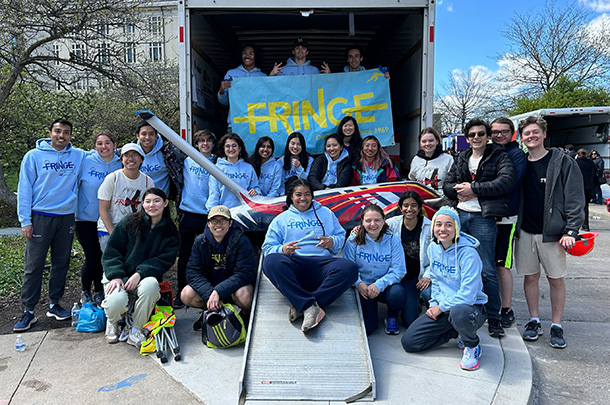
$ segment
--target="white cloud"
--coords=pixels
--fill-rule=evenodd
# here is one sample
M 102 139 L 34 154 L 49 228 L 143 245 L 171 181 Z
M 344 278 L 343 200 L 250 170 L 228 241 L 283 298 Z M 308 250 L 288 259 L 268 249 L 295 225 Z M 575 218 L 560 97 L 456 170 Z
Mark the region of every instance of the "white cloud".
M 444 1 L 443 0 L 439 0 L 437 3 L 438 6 L 442 5 Z
M 610 11 L 610 0 L 579 0 L 579 3 L 585 6 L 586 7 L 590 8 L 596 12 L 601 13 Z
M 446 8 L 447 12 L 452 12 L 454 11 L 453 4 L 452 2 L 451 4 L 449 4 Z
M 604 13 L 592 20 L 585 28 L 585 41 L 586 41 L 596 48 L 607 54 L 610 54 L 610 14 Z

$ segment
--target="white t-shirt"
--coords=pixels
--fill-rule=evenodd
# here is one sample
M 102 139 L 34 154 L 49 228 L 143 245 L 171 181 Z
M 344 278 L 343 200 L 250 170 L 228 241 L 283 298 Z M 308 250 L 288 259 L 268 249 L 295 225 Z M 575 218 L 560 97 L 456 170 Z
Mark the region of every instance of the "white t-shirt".
M 115 226 L 122 218 L 131 213 L 134 213 L 140 210 L 143 195 L 146 190 L 154 186 L 154 182 L 148 175 L 141 173 L 137 179 L 133 180 L 124 175 L 122 168 L 107 175 L 98 190 L 98 199 L 103 200 L 110 201 L 110 216 Z M 108 232 L 100 216 L 98 220 L 98 232 Z
M 481 207 L 477 196 L 467 201 L 458 203 L 457 208 L 467 212 L 481 212 Z M 470 173 L 473 178 L 475 175 L 482 157 L 476 158 L 470 156 L 468 164 Z

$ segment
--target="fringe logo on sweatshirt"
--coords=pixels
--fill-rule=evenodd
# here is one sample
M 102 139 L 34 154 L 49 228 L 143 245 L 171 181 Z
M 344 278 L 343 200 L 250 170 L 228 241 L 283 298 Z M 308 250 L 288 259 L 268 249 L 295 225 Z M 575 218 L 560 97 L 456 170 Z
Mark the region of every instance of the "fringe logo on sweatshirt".
M 368 263 L 374 262 L 383 263 L 389 263 L 391 260 L 391 254 L 368 253 L 364 252 L 358 252 L 356 256 L 362 260 L 367 262 Z
M 321 226 L 320 222 L 316 219 L 310 219 L 306 220 L 298 221 L 290 220 L 286 226 L 289 228 L 302 229 L 308 228 L 310 227 Z
M 45 161 L 41 168 L 44 170 L 52 170 L 56 172 L 60 171 L 64 171 L 73 170 L 75 167 L 75 163 L 71 161 L 61 162 L 63 161 L 57 162 L 53 162 Z
M 439 261 L 434 260 L 432 266 L 433 264 L 433 267 L 439 270 L 441 274 L 455 275 L 456 273 L 456 267 L 454 266 L 448 266 L 443 263 Z

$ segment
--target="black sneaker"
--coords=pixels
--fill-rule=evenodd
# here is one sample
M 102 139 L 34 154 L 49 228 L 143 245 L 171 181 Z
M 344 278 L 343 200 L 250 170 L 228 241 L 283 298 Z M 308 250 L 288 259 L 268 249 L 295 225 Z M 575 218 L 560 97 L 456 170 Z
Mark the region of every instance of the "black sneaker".
M 502 308 L 500 316 L 501 316 L 501 323 L 502 327 L 506 328 L 510 328 L 514 322 L 515 320 L 515 316 L 513 311 L 512 308 Z
M 197 321 L 193 324 L 193 330 L 197 331 L 201 331 L 203 322 L 203 310 L 201 314 L 201 315 Z
M 532 341 L 536 341 L 540 335 L 544 334 L 543 333 L 540 322 L 539 322 L 532 320 L 525 325 L 525 329 L 522 334 L 523 339 L 525 340 Z
M 49 317 L 54 318 L 59 321 L 62 321 L 70 319 L 71 317 L 70 311 L 68 311 L 63 308 L 62 308 L 60 304 L 55 304 L 47 311 L 46 316 Z
M 567 345 L 565 340 L 563 336 L 563 329 L 560 327 L 556 326 L 552 326 L 550 332 L 550 346 L 554 348 L 558 348 L 562 349 L 566 347 Z
M 504 329 L 503 329 L 499 319 L 492 318 L 488 319 L 488 327 L 489 335 L 492 337 L 498 338 L 502 337 L 506 334 L 505 333 Z
M 181 300 L 179 296 L 178 296 L 174 298 L 173 307 L 175 309 L 179 309 L 184 308 L 185 305 Z
M 30 329 L 31 325 L 32 325 L 37 322 L 37 319 L 32 312 L 25 311 L 20 320 L 14 325 L 13 330 L 15 332 L 22 332 L 27 330 Z

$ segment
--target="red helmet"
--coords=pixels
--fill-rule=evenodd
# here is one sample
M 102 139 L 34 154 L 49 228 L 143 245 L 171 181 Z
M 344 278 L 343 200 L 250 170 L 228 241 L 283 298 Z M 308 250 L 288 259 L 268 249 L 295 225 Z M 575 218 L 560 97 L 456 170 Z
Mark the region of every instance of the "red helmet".
M 567 253 L 573 256 L 582 256 L 590 253 L 594 246 L 594 239 L 600 234 L 596 232 L 589 232 L 579 235 L 580 239 L 576 241 L 573 247 L 566 249 Z

